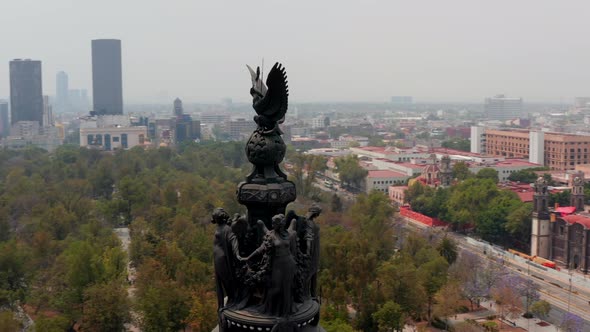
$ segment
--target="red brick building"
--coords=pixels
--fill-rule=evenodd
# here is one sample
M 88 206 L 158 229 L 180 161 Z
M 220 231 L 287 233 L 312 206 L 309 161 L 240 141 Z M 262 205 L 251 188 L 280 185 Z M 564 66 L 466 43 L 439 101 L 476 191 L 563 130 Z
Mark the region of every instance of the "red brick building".
M 590 163 L 590 136 L 561 133 L 552 133 L 548 132 L 544 134 L 544 154 L 545 166 L 549 167 L 554 170 L 574 170 L 576 165 L 585 164 Z M 529 158 L 530 144 L 529 130 L 493 130 L 487 129 L 485 132 L 485 139 L 486 153 L 493 156 L 503 156 L 509 158 Z

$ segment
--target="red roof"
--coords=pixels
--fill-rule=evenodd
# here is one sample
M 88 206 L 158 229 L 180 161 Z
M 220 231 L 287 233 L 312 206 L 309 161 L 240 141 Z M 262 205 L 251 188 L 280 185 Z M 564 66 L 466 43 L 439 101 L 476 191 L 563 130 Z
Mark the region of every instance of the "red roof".
M 369 170 L 368 173 L 367 177 L 372 178 L 380 178 L 399 177 L 408 177 L 406 174 L 389 170 Z
M 556 212 L 562 213 L 562 215 L 569 215 L 575 212 L 576 210 L 576 208 L 572 206 L 567 206 L 563 207 L 558 207 L 555 209 L 555 213 Z
M 572 214 L 572 215 L 565 216 L 561 218 L 565 221 L 570 224 L 574 224 L 577 223 L 583 225 L 585 228 L 590 229 L 590 218 L 586 216 Z
M 523 202 L 532 202 L 534 193 L 533 191 L 529 191 L 527 192 L 516 192 L 522 203 Z

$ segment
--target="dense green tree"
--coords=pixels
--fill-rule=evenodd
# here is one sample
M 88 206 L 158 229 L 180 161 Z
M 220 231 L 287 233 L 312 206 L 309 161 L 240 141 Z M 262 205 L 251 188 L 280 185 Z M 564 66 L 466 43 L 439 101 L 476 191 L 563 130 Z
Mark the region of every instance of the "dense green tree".
M 461 181 L 465 180 L 473 176 L 473 174 L 469 169 L 468 165 L 464 162 L 460 161 L 455 163 L 452 167 L 452 174 L 453 178 L 455 178 Z
M 379 267 L 378 274 L 378 279 L 382 284 L 382 289 L 386 298 L 390 298 L 401 306 L 404 312 L 414 317 L 421 317 L 423 312 L 423 305 L 426 301 L 424 292 L 422 288 L 417 286 L 416 280 L 418 279 L 417 270 L 410 256 L 405 253 L 395 257 L 389 261 L 384 263 Z
M 405 319 L 403 311 L 400 305 L 392 301 L 388 301 L 380 307 L 373 315 L 373 317 L 377 322 L 379 327 L 379 331 L 391 332 L 395 332 L 402 331 L 405 324 Z
M 512 210 L 506 217 L 506 222 L 504 226 L 507 231 L 511 236 L 521 250 L 529 247 L 530 242 L 531 226 L 531 219 L 533 207 L 531 203 L 520 203 L 519 206 Z
M 166 148 L 144 150 L 139 148 L 108 153 L 71 146 L 62 146 L 52 153 L 33 148 L 16 151 L 0 150 L 0 269 L 0 301 L 5 308 L 17 302 L 25 302 L 33 308 L 36 316 L 41 317 L 48 311 L 58 315 L 55 319 L 40 318 L 37 325 L 44 331 L 64 330 L 71 327 L 74 321 L 100 321 L 100 311 L 90 311 L 90 294 L 107 296 L 109 292 L 91 292 L 95 287 L 121 282 L 126 275 L 127 259 L 111 229 L 119 224 L 133 222 L 131 252 L 134 267 L 141 271 L 145 262 L 158 261 L 167 274 L 156 285 L 173 285 L 189 295 L 196 289 L 203 289 L 203 294 L 208 294 L 213 288 L 211 277 L 210 236 L 212 232 L 208 220 L 211 210 L 217 206 L 225 206 L 228 210 L 243 213 L 244 209 L 235 200 L 235 185 L 247 175 L 242 143 L 185 144 L 177 150 Z M 144 283 L 138 289 L 138 302 L 143 294 L 154 294 Z
M 561 206 L 569 206 L 571 203 L 571 191 L 569 190 L 565 190 L 561 192 L 551 193 L 549 195 L 549 206 L 555 206 L 555 204 L 559 204 Z
M 418 181 L 415 181 L 414 183 L 409 186 L 408 187 L 404 194 L 404 198 L 407 203 L 411 204 L 417 199 L 428 191 L 430 187 L 424 185 Z
M 331 320 L 326 322 L 322 322 L 322 326 L 326 332 L 355 332 L 355 331 L 347 322 L 342 319 L 338 319 L 334 320 Z
M 98 251 L 92 245 L 86 241 L 77 241 L 71 243 L 68 247 L 62 254 L 64 261 L 63 271 L 68 290 L 65 294 L 66 296 L 65 300 L 66 306 L 72 309 L 83 302 L 83 294 L 86 287 L 94 283 L 102 280 L 102 275 L 104 271 L 100 257 L 97 254 Z
M 538 317 L 543 319 L 547 317 L 551 309 L 551 304 L 548 302 L 544 300 L 540 300 L 535 302 L 531 305 L 530 310 L 532 313 Z
M 538 176 L 533 170 L 527 169 L 523 169 L 514 172 L 509 175 L 508 180 L 513 181 L 515 181 L 525 183 L 531 183 L 535 182 L 538 177 Z
M 452 138 L 454 139 L 447 140 L 442 142 L 441 145 L 442 147 L 452 149 L 469 152 L 471 148 L 471 144 L 469 140 L 468 139 L 458 138 Z
M 30 254 L 24 246 L 13 240 L 8 242 L 0 243 L 0 306 L 12 306 L 17 300 L 22 300 L 27 289 L 28 281 L 30 272 L 26 262 L 30 259 Z
M 521 203 L 513 192 L 501 190 L 499 190 L 483 211 L 479 213 L 478 218 L 475 223 L 477 233 L 486 240 L 501 244 L 507 240 L 507 233 L 506 228 L 507 216 L 521 205 Z
M 432 319 L 432 307 L 434 303 L 434 298 L 438 291 L 443 287 L 447 280 L 447 271 L 449 266 L 446 260 L 442 257 L 437 255 L 438 256 L 432 256 L 429 261 L 425 263 L 418 268 L 418 275 L 425 292 L 427 300 L 427 317 L 429 321 Z
M 343 184 L 352 186 L 356 188 L 360 188 L 362 183 L 368 174 L 368 171 L 360 166 L 358 157 L 355 155 L 350 155 L 343 157 L 339 157 L 334 160 L 336 167 L 336 171 L 339 175 L 340 180 Z
M 72 324 L 70 320 L 65 317 L 61 316 L 56 316 L 52 317 L 41 317 L 35 320 L 35 332 L 61 332 L 66 331 L 70 328 Z
M 144 263 L 139 271 L 137 301 L 137 305 L 142 317 L 141 322 L 142 329 L 145 331 L 179 331 L 187 326 L 186 320 L 190 313 L 190 294 L 188 293 L 166 274 L 164 267 L 157 261 L 151 259 Z
M 451 195 L 447 203 L 450 219 L 449 221 L 456 225 L 460 229 L 469 224 L 474 225 L 480 214 L 484 212 L 488 206 L 489 202 L 498 195 L 499 191 L 496 186 L 493 180 L 487 179 L 475 179 L 471 178 L 455 186 Z
M 456 260 L 458 255 L 458 251 L 456 243 L 450 238 L 445 235 L 440 242 L 437 247 L 439 254 L 446 260 L 449 265 L 453 264 Z
M 498 171 L 492 168 L 482 168 L 477 172 L 476 177 L 476 178 L 481 179 L 490 179 L 497 183 L 499 179 L 498 178 Z

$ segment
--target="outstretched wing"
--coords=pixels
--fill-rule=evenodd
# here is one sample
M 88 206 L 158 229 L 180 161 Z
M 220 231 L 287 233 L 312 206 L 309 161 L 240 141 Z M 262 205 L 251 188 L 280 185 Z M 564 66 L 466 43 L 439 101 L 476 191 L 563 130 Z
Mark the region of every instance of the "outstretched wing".
M 288 85 L 287 76 L 284 68 L 278 61 L 272 68 L 269 73 L 266 81 L 267 89 L 266 93 L 262 99 L 255 103 L 254 108 L 257 113 L 258 114 L 263 116 L 274 122 L 280 121 L 285 116 L 288 106 Z

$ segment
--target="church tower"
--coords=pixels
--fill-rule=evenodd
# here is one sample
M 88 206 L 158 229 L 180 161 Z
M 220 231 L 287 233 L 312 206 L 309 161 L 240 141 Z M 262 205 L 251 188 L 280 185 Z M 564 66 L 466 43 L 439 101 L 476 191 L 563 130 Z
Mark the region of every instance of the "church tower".
M 575 207 L 577 212 L 584 211 L 584 175 L 581 171 L 580 173 L 576 174 L 572 182 L 571 200 L 570 202 L 571 206 Z
M 447 156 L 446 153 L 441 159 L 440 175 L 439 175 L 441 183 L 441 186 L 446 187 L 450 186 L 451 185 L 452 177 L 452 171 L 450 163 L 451 163 L 451 159 L 448 154 Z
M 534 203 L 532 218 L 531 250 L 531 256 L 538 256 L 550 259 L 550 219 L 548 209 L 549 196 L 547 183 L 543 177 L 539 177 L 534 184 L 533 204 Z

